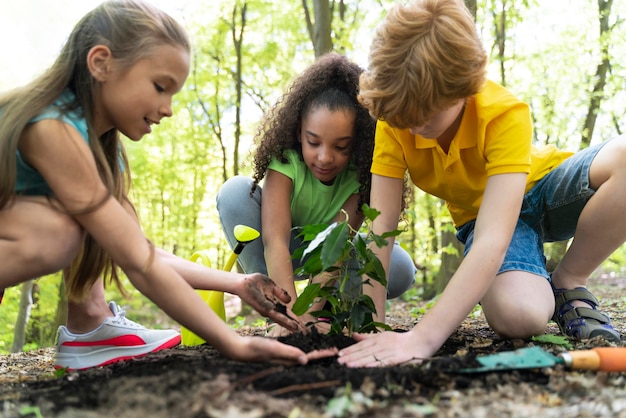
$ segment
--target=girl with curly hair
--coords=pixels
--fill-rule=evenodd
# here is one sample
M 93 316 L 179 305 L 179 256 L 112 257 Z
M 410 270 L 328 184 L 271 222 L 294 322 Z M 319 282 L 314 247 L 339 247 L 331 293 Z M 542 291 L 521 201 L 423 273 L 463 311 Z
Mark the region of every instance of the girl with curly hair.
M 250 243 L 238 259 L 244 272 L 267 272 L 292 298 L 291 307 L 297 296 L 294 271 L 301 263 L 291 259 L 292 252 L 303 244 L 293 228 L 306 225 L 347 221 L 357 231 L 364 220 L 361 205 L 369 202 L 370 174 L 376 122 L 357 101 L 359 77 L 363 70 L 343 56 L 331 52 L 321 57 L 293 80 L 285 94 L 265 116 L 255 136 L 258 146 L 254 159 L 254 175 L 252 179 L 244 176 L 234 176 L 224 184 L 217 197 L 217 206 L 224 231 L 231 246 L 237 243 L 232 231 L 235 225 L 243 223 L 261 231 L 262 240 Z M 416 268 L 410 256 L 397 244 L 392 251 L 392 269 L 389 275 L 388 298 L 398 297 L 414 283 Z M 279 336 L 288 330 L 275 326 L 270 335 Z M 319 309 L 315 304 L 310 310 Z

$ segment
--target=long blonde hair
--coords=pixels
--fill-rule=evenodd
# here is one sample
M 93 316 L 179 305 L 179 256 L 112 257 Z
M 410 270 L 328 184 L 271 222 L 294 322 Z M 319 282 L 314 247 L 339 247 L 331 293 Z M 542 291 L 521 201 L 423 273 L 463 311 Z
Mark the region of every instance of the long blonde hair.
M 385 120 L 392 126 L 399 128 L 419 126 L 426 122 L 432 113 L 446 108 L 457 100 L 467 98 L 477 93 L 484 84 L 486 77 L 487 56 L 476 29 L 472 15 L 461 0 L 414 0 L 404 5 L 397 4 L 391 8 L 382 24 L 378 27 L 370 48 L 369 67 L 360 77 L 360 100 L 375 118 Z
M 0 97 L 0 165 L 4 167 L 0 182 L 0 209 L 10 204 L 15 196 L 16 170 L 16 153 L 21 134 L 30 121 L 58 99 L 64 91 L 69 90 L 74 94 L 75 100 L 60 111 L 65 112 L 81 111 L 87 123 L 90 147 L 101 179 L 109 191 L 118 201 L 130 204 L 127 196 L 130 185 L 130 171 L 125 151 L 117 129 L 112 129 L 98 138 L 93 128 L 94 120 L 94 108 L 93 87 L 95 82 L 87 66 L 87 54 L 94 45 L 107 45 L 122 69 L 127 69 L 141 59 L 151 55 L 157 47 L 167 44 L 181 46 L 189 52 L 190 44 L 186 32 L 173 18 L 151 4 L 138 0 L 111 0 L 101 4 L 83 17 L 74 28 L 56 60 L 46 72 L 31 82 Z M 91 237 L 87 236 L 82 249 L 72 263 L 68 280 L 68 297 L 72 300 L 81 300 L 101 273 L 123 291 L 114 263 Z M 102 202 L 95 202 L 80 213 L 92 211 Z

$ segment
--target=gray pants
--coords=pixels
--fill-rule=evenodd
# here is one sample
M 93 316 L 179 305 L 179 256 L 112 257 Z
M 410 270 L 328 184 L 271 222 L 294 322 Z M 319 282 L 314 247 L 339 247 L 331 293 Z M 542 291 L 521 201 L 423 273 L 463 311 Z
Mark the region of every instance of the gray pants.
M 250 197 L 252 179 L 244 176 L 235 176 L 226 181 L 217 195 L 217 208 L 221 224 L 230 246 L 234 248 L 237 243 L 232 229 L 239 224 L 246 225 L 255 229 L 262 233 L 261 214 L 261 200 L 262 190 L 259 186 Z M 392 250 L 387 289 L 387 299 L 397 298 L 414 284 L 417 269 L 410 255 L 396 242 Z M 267 274 L 267 269 L 264 257 L 264 248 L 261 238 L 246 245 L 238 258 L 238 262 L 243 270 L 248 273 L 259 272 Z M 292 232 L 290 247 L 291 253 L 303 245 L 302 241 L 295 237 L 296 233 Z M 294 270 L 300 266 L 300 260 L 293 260 Z

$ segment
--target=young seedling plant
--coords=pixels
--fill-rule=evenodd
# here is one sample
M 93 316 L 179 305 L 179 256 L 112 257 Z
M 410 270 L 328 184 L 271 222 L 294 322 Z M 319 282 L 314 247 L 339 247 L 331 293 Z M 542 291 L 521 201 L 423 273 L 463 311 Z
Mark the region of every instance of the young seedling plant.
M 296 270 L 296 274 L 308 276 L 312 278 L 326 278 L 320 281 L 313 280 L 307 285 L 294 304 L 292 311 L 299 316 L 307 312 L 316 303 L 322 300 L 326 301 L 323 308 L 309 313 L 319 321 L 322 319 L 330 324 L 329 334 L 341 334 L 345 331 L 349 337 L 355 332 L 376 332 L 379 328 L 390 329 L 387 325 L 373 320 L 376 309 L 372 299 L 361 291 L 363 286 L 371 286 L 373 280 L 386 287 L 387 282 L 385 272 L 379 259 L 371 249 L 371 242 L 380 247 L 388 245 L 387 238 L 398 235 L 401 231 L 395 230 L 379 235 L 373 233 L 370 228 L 371 222 L 381 213 L 365 204 L 362 208 L 365 219 L 366 233 L 354 230 L 349 224 L 347 219 L 340 223 L 336 222 L 330 225 L 318 224 L 304 226 L 298 236 L 302 238 L 303 242 L 308 244 L 296 250 L 293 257 L 305 260 L 303 266 Z

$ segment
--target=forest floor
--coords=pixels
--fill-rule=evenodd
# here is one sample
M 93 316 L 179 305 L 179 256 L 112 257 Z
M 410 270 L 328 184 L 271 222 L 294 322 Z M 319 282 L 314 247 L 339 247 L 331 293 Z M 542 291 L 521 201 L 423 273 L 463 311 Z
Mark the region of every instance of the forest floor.
M 543 342 L 497 339 L 479 313 L 469 317 L 448 340 L 433 359 L 416 366 L 402 366 L 374 369 L 347 369 L 328 359 L 294 367 L 236 362 L 225 358 L 209 346 L 179 347 L 102 368 L 70 373 L 57 377 L 52 366 L 53 348 L 0 357 L 0 415 L 4 417 L 79 417 L 83 418 L 118 417 L 241 417 L 246 418 L 289 417 L 458 417 L 626 417 L 626 373 L 614 373 L 568 370 L 564 366 L 479 373 L 460 373 L 459 368 L 476 366 L 475 357 L 534 345 L 556 354 L 564 348 Z M 606 276 L 590 280 L 590 288 L 601 301 L 603 311 L 610 315 L 616 328 L 626 337 L 626 278 Z M 392 303 L 387 322 L 395 329 L 408 331 L 419 319 L 414 312 L 427 306 L 399 301 Z M 584 349 L 609 344 L 601 339 L 572 343 L 571 349 Z M 242 334 L 262 334 L 264 329 L 247 327 L 240 330 Z M 546 333 L 558 334 L 557 326 L 551 322 Z

